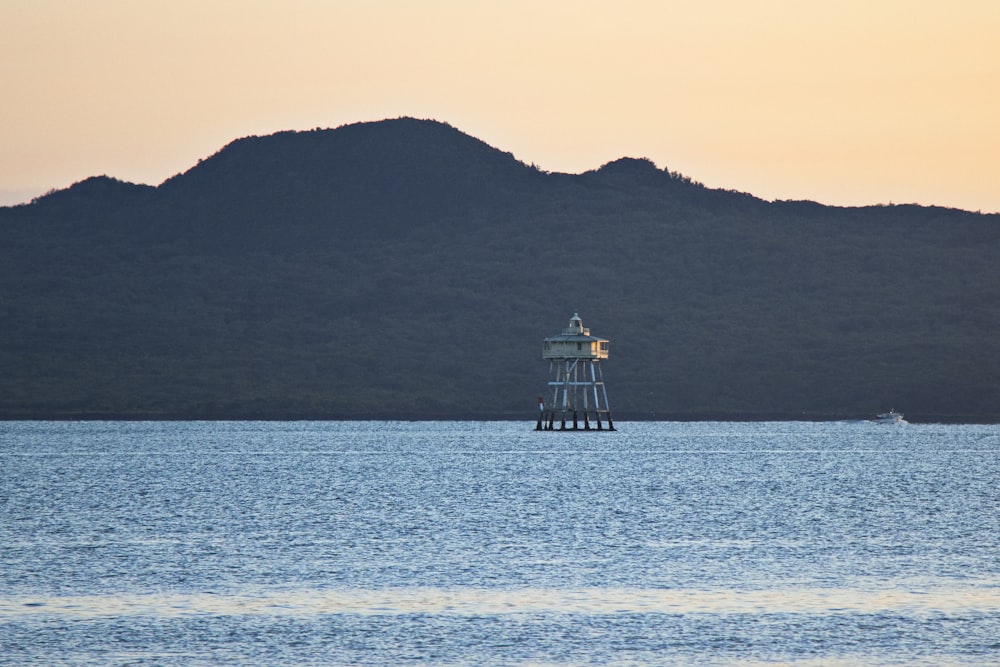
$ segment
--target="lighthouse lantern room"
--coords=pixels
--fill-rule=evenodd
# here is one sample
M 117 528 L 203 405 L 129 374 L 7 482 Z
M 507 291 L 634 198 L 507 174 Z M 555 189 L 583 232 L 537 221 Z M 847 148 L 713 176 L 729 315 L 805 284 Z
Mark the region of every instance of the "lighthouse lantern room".
M 543 358 L 550 361 L 549 379 L 545 397 L 539 397 L 539 413 L 535 430 L 575 430 L 581 427 L 585 430 L 615 430 L 599 361 L 608 358 L 609 340 L 590 335 L 590 330 L 584 327 L 580 316 L 575 313 L 560 334 L 543 339 Z M 559 428 L 555 425 L 558 420 Z

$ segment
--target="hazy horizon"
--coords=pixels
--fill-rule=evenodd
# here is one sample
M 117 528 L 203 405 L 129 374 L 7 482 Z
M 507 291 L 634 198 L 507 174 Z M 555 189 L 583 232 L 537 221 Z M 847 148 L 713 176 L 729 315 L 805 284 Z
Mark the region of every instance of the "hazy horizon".
M 0 6 L 7 37 L 0 45 L 0 83 L 6 95 L 0 118 L 0 204 L 15 204 L 95 175 L 155 186 L 241 137 L 409 116 L 439 120 L 547 171 L 580 173 L 621 157 L 644 157 L 714 188 L 739 190 L 766 199 L 807 199 L 833 205 L 912 203 L 999 212 L 1000 93 L 994 84 L 1000 73 L 1000 4 L 987 0 L 913 3 L 900 0 L 846 1 L 834 7 L 786 0 L 710 0 L 695 4 L 629 0 L 614 2 L 554 0 L 541 4 L 515 0 L 498 6 L 443 0 L 416 4 L 393 0 L 322 2 L 314 0 L 120 3 L 114 0 L 68 3 L 51 0 L 11 0 Z

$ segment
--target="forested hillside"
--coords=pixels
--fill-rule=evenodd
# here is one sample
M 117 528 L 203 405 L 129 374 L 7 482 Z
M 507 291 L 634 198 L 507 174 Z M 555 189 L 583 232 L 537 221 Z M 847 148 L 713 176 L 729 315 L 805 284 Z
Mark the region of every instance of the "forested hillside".
M 920 206 L 829 207 L 809 202 L 766 202 L 747 194 L 713 190 L 641 159 L 622 159 L 581 175 L 544 173 L 441 122 L 402 119 L 241 139 L 156 188 L 96 177 L 0 214 L 0 418 L 80 417 L 301 418 L 371 417 L 534 418 L 534 401 L 548 378 L 540 341 L 560 330 L 574 312 L 612 347 L 603 371 L 617 418 L 857 418 L 894 407 L 913 419 L 1000 420 L 1000 281 L 995 263 L 1000 253 L 1000 216 Z

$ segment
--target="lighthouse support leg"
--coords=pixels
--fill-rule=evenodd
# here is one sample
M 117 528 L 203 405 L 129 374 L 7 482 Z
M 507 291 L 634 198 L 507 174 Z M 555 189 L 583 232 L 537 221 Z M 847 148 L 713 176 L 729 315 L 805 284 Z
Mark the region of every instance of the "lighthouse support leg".
M 607 413 L 607 417 L 608 430 L 612 431 L 616 430 L 613 423 L 610 407 L 607 396 L 606 387 L 603 381 L 603 375 L 598 365 L 597 373 L 600 377 L 600 382 L 601 392 L 604 402 L 604 406 Z

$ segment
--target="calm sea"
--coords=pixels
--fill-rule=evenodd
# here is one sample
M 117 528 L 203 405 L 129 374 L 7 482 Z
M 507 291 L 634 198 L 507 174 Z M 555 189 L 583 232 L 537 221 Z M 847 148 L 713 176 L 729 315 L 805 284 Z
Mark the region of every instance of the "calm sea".
M 527 422 L 0 422 L 0 665 L 462 665 L 1000 665 L 1000 426 L 840 423 L 620 423 L 616 432 L 539 433 Z

